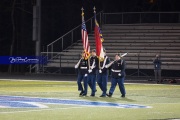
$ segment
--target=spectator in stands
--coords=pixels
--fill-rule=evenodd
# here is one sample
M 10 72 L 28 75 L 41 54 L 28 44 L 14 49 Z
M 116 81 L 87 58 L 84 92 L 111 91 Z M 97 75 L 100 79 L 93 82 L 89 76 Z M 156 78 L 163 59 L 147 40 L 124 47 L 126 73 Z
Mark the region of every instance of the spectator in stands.
M 154 68 L 155 80 L 158 84 L 158 82 L 161 82 L 161 61 L 159 56 L 158 53 L 153 61 L 154 65 Z

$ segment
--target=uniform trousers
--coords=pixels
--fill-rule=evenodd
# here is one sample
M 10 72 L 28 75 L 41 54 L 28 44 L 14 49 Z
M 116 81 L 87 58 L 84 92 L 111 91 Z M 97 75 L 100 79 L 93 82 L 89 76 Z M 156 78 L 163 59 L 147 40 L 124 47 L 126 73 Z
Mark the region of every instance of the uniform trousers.
M 108 74 L 98 74 L 97 78 L 97 82 L 102 92 L 103 92 L 102 95 L 106 95 L 107 87 L 108 78 Z
M 91 95 L 95 95 L 96 89 L 96 74 L 88 74 L 88 79 L 87 77 L 88 81 L 88 84 L 91 89 Z
M 124 77 L 120 78 L 112 78 L 111 81 L 111 87 L 109 91 L 109 94 L 112 95 L 115 89 L 117 84 L 118 84 L 119 88 L 120 91 L 122 95 L 125 95 L 126 93 L 124 85 Z
M 155 77 L 155 81 L 158 82 L 158 81 L 161 82 L 161 70 L 159 69 L 155 69 L 154 71 Z
M 87 81 L 87 76 L 86 76 L 82 74 L 78 74 L 77 85 L 78 83 L 78 91 L 84 92 L 84 94 L 87 94 L 87 84 L 88 86 Z M 81 82 L 83 81 L 84 89 Z

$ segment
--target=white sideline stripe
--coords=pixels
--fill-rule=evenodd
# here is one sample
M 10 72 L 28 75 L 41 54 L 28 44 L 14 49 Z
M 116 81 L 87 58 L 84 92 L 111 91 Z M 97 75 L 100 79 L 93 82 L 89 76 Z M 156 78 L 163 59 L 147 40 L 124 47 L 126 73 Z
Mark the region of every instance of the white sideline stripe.
M 38 106 L 40 108 L 50 108 L 47 106 L 39 103 L 33 102 L 21 102 L 23 103 L 32 104 L 30 105 Z
M 32 81 L 41 82 L 65 82 L 74 83 L 78 82 L 76 80 L 74 81 L 64 81 L 50 80 L 29 80 L 15 79 L 0 79 L 0 80 L 4 81 L 8 81 L 6 80 L 11 81 L 23 81 L 23 82 L 27 81 L 31 81 L 34 82 Z M 177 84 L 178 85 L 172 84 L 156 84 L 148 83 L 150 84 L 146 83 L 123 83 L 128 85 L 129 84 L 133 84 L 137 85 L 135 84 L 146 85 L 150 85 L 163 86 L 180 86 Z M 111 84 L 111 82 L 108 82 L 108 84 Z M 97 83 L 97 82 L 96 81 L 96 83 Z
M 38 93 L 45 93 L 49 94 L 53 93 L 56 94 L 60 94 L 65 93 L 63 91 L 61 92 L 46 92 L 48 91 L 40 92 L 29 92 L 15 91 L 10 91 L 4 90 L 0 90 L 0 92 L 8 93 L 31 93 L 29 94 Z M 65 92 L 67 93 L 76 93 L 76 91 L 74 92 Z M 9 95 L 4 94 L 0 94 L 2 95 L 5 96 L 3 95 L 7 96 Z M 74 97 L 77 98 L 79 98 L 79 94 L 78 93 L 78 97 Z M 9 96 L 14 96 L 11 94 L 10 94 Z M 72 98 L 74 98 L 73 96 Z M 18 95 L 17 94 L 17 96 L 18 96 Z M 28 95 L 28 97 L 29 97 L 29 96 Z M 71 98 L 71 97 L 70 96 L 70 98 Z
M 32 112 L 41 111 L 43 111 L 47 110 L 45 111 L 52 110 L 61 110 L 70 109 L 81 108 L 85 108 L 83 107 L 69 107 L 67 108 L 58 108 L 48 109 L 44 109 L 34 110 L 20 111 L 6 112 L 0 112 L 0 114 L 4 114 L 15 113 L 19 113 Z
M 153 84 L 149 83 L 151 84 L 143 83 L 123 83 L 125 84 L 129 85 L 127 84 L 132 84 L 139 85 L 137 84 L 142 85 L 153 86 L 151 85 L 158 86 L 180 86 L 177 84 L 178 85 L 170 84 Z
M 170 84 L 156 84 L 148 83 L 150 84 L 146 83 L 123 83 L 126 84 L 132 84 L 139 85 L 137 84 L 141 85 L 145 85 L 149 86 L 153 85 L 158 86 L 180 86 L 177 84 L 178 85 Z
M 6 80 L 11 81 L 31 81 L 44 82 L 78 82 L 73 80 L 74 81 L 65 81 L 51 80 L 36 80 L 26 79 L 28 80 L 20 79 L 0 79 L 0 80 L 4 81 L 8 81 Z
M 156 104 L 180 104 L 178 102 L 176 103 L 151 103 L 151 105 Z
M 8 108 L 5 106 L 0 106 L 0 108 Z
M 36 106 L 40 108 L 50 108 L 47 106 L 39 103 L 33 102 L 22 102 L 20 103 L 24 103 Z M 9 106 L 0 106 L 0 108 L 12 108 Z

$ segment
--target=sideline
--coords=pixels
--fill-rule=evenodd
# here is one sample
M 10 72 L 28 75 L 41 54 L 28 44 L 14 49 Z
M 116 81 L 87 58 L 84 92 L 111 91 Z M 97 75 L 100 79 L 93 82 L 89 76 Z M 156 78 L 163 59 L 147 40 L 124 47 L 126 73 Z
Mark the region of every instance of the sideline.
M 61 81 L 53 80 L 33 80 L 29 79 L 25 80 L 21 79 L 0 79 L 0 81 L 19 81 L 20 83 L 20 81 L 24 82 L 28 81 L 26 82 L 56 82 L 54 83 L 59 82 L 74 83 L 78 82 L 76 81 L 71 81 L 67 80 L 69 81 L 62 80 L 64 81 L 60 80 Z M 157 85 L 157 86 L 161 85 L 166 86 L 164 85 L 169 86 L 179 86 L 179 84 L 160 84 L 146 83 L 133 83 L 135 82 L 131 83 L 128 82 L 126 83 L 127 82 L 123 83 L 128 85 L 129 84 L 133 84 L 138 85 L 136 84 L 145 85 Z M 110 80 L 109 82 L 108 80 L 108 84 L 111 84 Z

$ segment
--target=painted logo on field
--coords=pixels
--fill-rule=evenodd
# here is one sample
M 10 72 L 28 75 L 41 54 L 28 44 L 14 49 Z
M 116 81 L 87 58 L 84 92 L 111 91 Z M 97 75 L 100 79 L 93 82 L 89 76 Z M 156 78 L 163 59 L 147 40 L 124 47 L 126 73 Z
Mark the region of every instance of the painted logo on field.
M 82 100 L 77 100 L 63 99 L 45 98 L 35 98 L 31 97 L 17 96 L 0 96 L 0 108 L 48 108 L 47 104 L 55 104 L 72 105 L 86 106 L 93 107 L 107 107 L 124 108 L 152 108 L 149 106 L 140 105 L 134 104 L 125 104 L 109 102 L 102 102 Z

